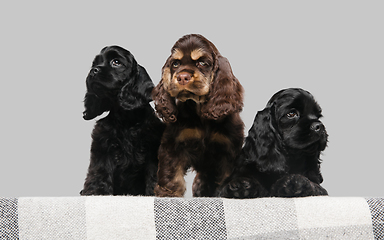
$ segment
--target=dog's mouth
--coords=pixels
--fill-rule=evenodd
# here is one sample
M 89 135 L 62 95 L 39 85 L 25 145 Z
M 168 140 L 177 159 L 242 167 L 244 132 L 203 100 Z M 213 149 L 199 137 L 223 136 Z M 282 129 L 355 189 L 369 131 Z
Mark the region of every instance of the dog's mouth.
M 328 135 L 325 130 L 324 132 L 320 133 L 308 138 L 305 142 L 301 141 L 294 141 L 292 138 L 291 141 L 285 141 L 286 146 L 293 150 L 295 149 L 304 152 L 308 153 L 312 153 L 320 151 L 322 151 L 327 147 L 328 139 Z
M 105 87 L 101 82 L 98 77 L 94 76 L 91 76 L 89 74 L 86 80 L 86 84 L 88 91 L 97 91 L 105 89 Z
M 317 140 L 310 142 L 306 145 L 301 146 L 300 150 L 301 150 L 304 152 L 310 153 L 314 153 L 317 152 L 322 151 L 327 147 L 327 143 L 328 141 L 326 136 L 320 136 Z
M 206 97 L 205 97 L 209 92 L 209 84 L 207 79 L 203 77 L 196 75 L 192 75 L 190 80 L 185 83 L 181 84 L 178 80 L 176 74 L 175 74 L 167 87 L 166 86 L 168 93 L 172 96 L 170 97 L 174 97 L 183 102 L 189 99 L 193 100 L 197 102 L 204 102 Z
M 89 90 L 96 92 L 105 91 L 106 89 L 104 85 L 98 82 L 95 82 L 95 81 L 89 84 Z
M 103 85 L 99 83 L 95 82 L 93 82 L 87 86 L 87 89 L 89 93 L 93 93 L 94 94 L 100 98 L 101 97 L 106 97 L 107 93 L 108 93 L 108 89 Z
M 187 90 L 183 90 L 178 93 L 176 97 L 178 101 L 184 102 L 188 100 L 192 100 L 196 102 L 197 103 L 202 103 L 206 101 L 206 96 L 201 96 L 194 94 L 194 93 Z
M 318 142 L 319 142 L 319 150 L 322 151 L 326 148 L 328 141 L 328 134 L 324 131 L 323 133 L 322 131 L 320 138 Z
M 115 81 L 110 81 L 107 79 L 102 79 L 94 77 L 92 78 L 88 78 L 86 82 L 86 84 L 88 92 L 89 92 L 93 93 L 99 97 L 109 97 L 114 96 L 118 93 L 121 88 L 121 84 Z

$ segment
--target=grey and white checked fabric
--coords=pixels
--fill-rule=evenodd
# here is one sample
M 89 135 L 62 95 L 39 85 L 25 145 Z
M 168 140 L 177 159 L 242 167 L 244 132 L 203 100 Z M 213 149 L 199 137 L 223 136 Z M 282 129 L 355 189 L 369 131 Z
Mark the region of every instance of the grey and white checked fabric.
M 241 200 L 214 198 L 196 198 L 190 199 L 172 198 L 111 196 L 91 196 L 93 197 L 19 198 L 0 198 L 0 239 L 93 239 L 200 239 L 365 239 L 384 239 L 384 198 L 338 197 L 276 198 L 268 198 Z
M 5 198 L 1 198 L 0 201 L 0 239 L 18 239 L 18 220 L 17 203 L 17 199 Z
M 384 239 L 384 199 L 374 198 L 368 198 L 367 201 L 371 212 L 372 218 L 372 222 L 374 234 L 376 239 Z
M 219 200 L 207 198 L 185 200 L 178 198 L 173 198 L 165 199 L 157 198 L 154 205 L 156 233 L 157 239 L 206 239 L 207 235 L 212 239 L 226 239 L 226 231 L 223 202 Z

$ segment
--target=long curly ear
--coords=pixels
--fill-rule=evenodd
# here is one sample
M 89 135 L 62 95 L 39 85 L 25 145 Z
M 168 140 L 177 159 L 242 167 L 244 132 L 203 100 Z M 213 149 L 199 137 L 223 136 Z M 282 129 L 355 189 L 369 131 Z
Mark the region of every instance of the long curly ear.
M 166 90 L 164 85 L 164 81 L 170 81 L 170 74 L 169 69 L 165 67 L 166 65 L 163 67 L 162 74 L 162 78 L 160 82 L 158 84 L 152 91 L 152 97 L 154 101 L 157 114 L 164 122 L 175 122 L 177 119 L 177 110 L 174 98 L 170 96 L 170 95 Z
M 144 67 L 138 65 L 133 58 L 133 64 L 132 69 L 133 73 L 129 77 L 127 82 L 122 88 L 119 96 L 120 104 L 123 108 L 127 110 L 131 110 L 142 107 L 152 101 L 151 94 L 154 85 L 150 77 Z
M 217 58 L 217 70 L 213 79 L 210 86 L 210 91 L 207 97 L 207 101 L 202 107 L 202 116 L 208 119 L 216 120 L 221 119 L 226 116 L 234 113 L 242 111 L 243 105 L 243 88 L 237 78 L 233 74 L 229 61 L 223 56 L 219 55 Z
M 243 150 L 247 162 L 256 162 L 258 167 L 261 172 L 269 171 L 273 171 L 282 172 L 286 170 L 286 159 L 282 147 L 280 143 L 281 141 L 280 136 L 275 129 L 273 121 L 273 117 L 271 113 L 273 111 L 268 107 L 263 110 L 258 112 L 256 116 L 253 124 L 247 136 Z
M 90 120 L 96 117 L 106 111 L 110 110 L 109 108 L 110 104 L 107 99 L 100 99 L 99 97 L 92 93 L 86 93 L 84 100 L 85 111 L 83 113 L 83 118 L 86 120 Z

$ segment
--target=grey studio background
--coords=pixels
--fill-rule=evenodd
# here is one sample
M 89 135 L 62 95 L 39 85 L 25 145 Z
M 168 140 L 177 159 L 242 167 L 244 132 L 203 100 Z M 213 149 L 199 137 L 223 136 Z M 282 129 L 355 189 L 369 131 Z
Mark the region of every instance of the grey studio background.
M 86 121 L 82 119 L 85 79 L 94 57 L 105 45 L 119 45 L 131 51 L 139 63 L 146 68 L 156 85 L 160 79 L 162 66 L 170 53 L 170 49 L 177 39 L 188 33 L 200 33 L 212 41 L 223 55 L 229 59 L 234 73 L 245 89 L 245 103 L 242 115 L 247 133 L 257 111 L 262 110 L 271 96 L 280 89 L 291 87 L 301 87 L 311 92 L 323 109 L 323 121 L 330 135 L 328 148 L 324 151 L 322 169 L 325 187 L 331 196 L 384 196 L 383 173 L 384 113 L 383 109 L 384 19 L 382 1 L 243 1 L 191 1 L 187 2 L 173 1 L 120 1 L 67 1 L 63 2 L 43 1 L 5 1 L 0 4 L 1 45 L 0 60 L 1 77 L 0 104 L 1 109 L 0 196 L 9 197 L 38 196 L 77 196 L 82 188 L 88 165 L 92 131 L 95 121 Z M 187 178 L 187 197 L 191 196 L 192 173 Z

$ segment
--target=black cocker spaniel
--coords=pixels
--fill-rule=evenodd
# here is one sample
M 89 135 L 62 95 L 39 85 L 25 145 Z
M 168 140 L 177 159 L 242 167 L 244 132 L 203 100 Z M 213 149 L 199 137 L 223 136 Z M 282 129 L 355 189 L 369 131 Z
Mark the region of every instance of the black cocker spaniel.
M 144 68 L 138 64 L 131 53 L 127 50 L 118 46 L 110 46 L 102 49 L 100 54 L 96 56 L 86 80 L 87 92 L 84 100 L 85 110 L 82 117 L 86 120 L 90 120 L 103 113 L 109 111 L 107 116 L 97 121 L 92 134 L 91 156 L 88 172 L 81 195 L 154 195 L 154 187 L 157 181 L 157 170 L 158 162 L 157 153 L 164 125 L 156 116 L 153 109 L 150 105 L 151 97 L 151 92 L 154 86 L 152 81 Z
M 319 185 L 324 181 L 320 172 L 320 153 L 327 147 L 328 136 L 324 126 L 320 120 L 322 116 L 322 110 L 309 92 L 295 87 L 277 92 L 269 101 L 265 109 L 257 113 L 253 125 L 250 129 L 241 153 L 238 158 L 238 166 L 229 178 L 224 182 L 220 193 L 220 197 L 237 198 L 251 198 L 272 196 L 279 197 L 297 197 L 323 195 L 327 195 L 327 191 Z

